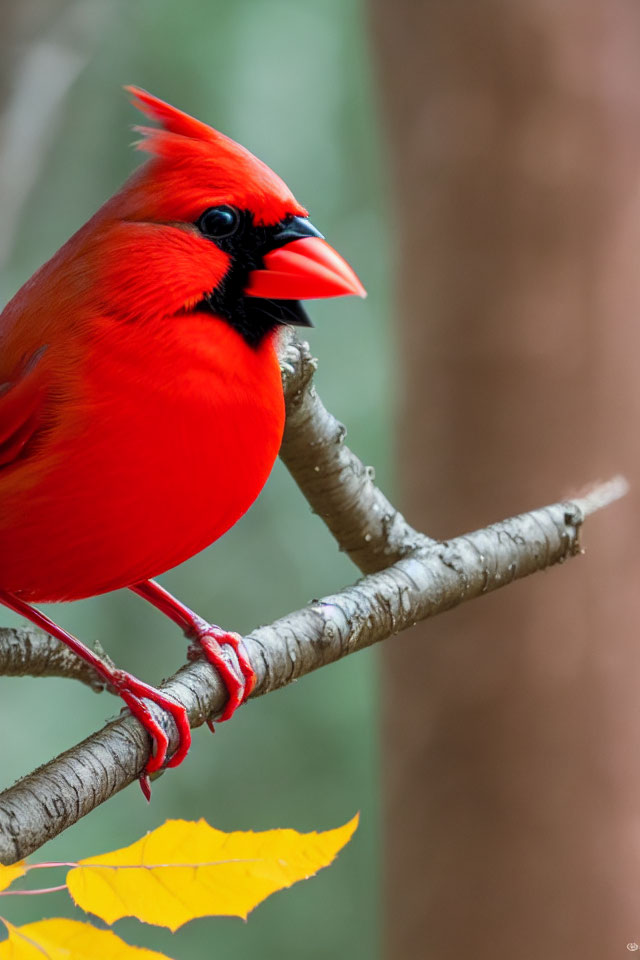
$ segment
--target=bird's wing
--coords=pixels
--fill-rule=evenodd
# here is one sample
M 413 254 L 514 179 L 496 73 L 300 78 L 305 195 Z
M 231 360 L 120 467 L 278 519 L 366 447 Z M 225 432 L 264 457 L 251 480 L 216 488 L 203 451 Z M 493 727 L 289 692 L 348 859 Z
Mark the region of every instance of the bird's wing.
M 0 468 L 6 467 L 18 458 L 31 438 L 42 423 L 45 392 L 45 369 L 41 361 L 46 348 L 41 348 L 29 359 L 16 379 L 0 384 Z

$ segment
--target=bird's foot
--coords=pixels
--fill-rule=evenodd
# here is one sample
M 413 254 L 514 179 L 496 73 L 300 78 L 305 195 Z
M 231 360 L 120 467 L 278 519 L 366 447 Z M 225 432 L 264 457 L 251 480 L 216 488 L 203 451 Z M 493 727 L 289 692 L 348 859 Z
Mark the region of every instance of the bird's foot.
M 150 685 L 143 682 L 125 671 L 115 669 L 109 675 L 109 686 L 123 699 L 133 716 L 138 719 L 153 740 L 153 751 L 139 780 L 142 791 L 146 799 L 151 799 L 150 775 L 159 771 L 163 766 L 172 767 L 178 766 L 187 755 L 191 742 L 191 732 L 186 708 L 171 697 Z M 174 721 L 178 730 L 179 738 L 178 748 L 167 762 L 168 737 L 166 733 L 153 715 L 145 700 L 150 701 L 170 714 Z
M 204 655 L 209 662 L 219 674 L 227 690 L 228 700 L 218 721 L 225 721 L 231 718 L 238 707 L 248 699 L 256 684 L 256 675 L 250 663 L 245 647 L 239 634 L 226 631 L 217 626 L 198 619 L 188 634 L 192 642 L 189 652 L 190 659 L 196 659 Z M 208 726 L 214 732 L 213 722 L 209 719 Z M 230 647 L 233 652 L 231 656 L 226 648 Z

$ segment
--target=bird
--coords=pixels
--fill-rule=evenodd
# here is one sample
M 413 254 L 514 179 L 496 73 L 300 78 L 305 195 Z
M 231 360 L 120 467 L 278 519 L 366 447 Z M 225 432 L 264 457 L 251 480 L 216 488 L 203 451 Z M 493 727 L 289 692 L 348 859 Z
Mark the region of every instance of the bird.
M 279 332 L 289 325 L 311 326 L 301 300 L 366 293 L 352 268 L 327 242 L 281 178 L 251 152 L 222 133 L 135 85 L 126 90 L 147 121 L 134 127 L 146 158 L 113 196 L 19 289 L 0 315 L 0 603 L 51 634 L 91 665 L 152 738 L 149 757 L 139 779 L 145 797 L 150 798 L 150 776 L 165 767 L 179 766 L 190 748 L 191 732 L 186 709 L 178 700 L 108 662 L 44 614 L 35 604 L 67 602 L 128 588 L 174 621 L 220 675 L 229 696 L 219 720 L 227 720 L 252 692 L 256 677 L 240 637 L 202 619 L 154 579 L 209 546 L 235 524 L 260 494 L 277 456 L 284 430 L 285 408 L 277 351 Z M 167 735 L 149 707 L 149 701 L 170 714 L 178 729 L 178 746 L 170 757 Z

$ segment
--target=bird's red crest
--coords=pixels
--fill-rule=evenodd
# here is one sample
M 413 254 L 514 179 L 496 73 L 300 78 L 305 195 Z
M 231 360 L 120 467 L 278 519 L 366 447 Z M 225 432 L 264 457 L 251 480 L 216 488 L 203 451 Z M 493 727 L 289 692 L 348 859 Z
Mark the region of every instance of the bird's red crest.
M 135 130 L 144 136 L 137 146 L 165 163 L 165 173 L 179 194 L 186 188 L 191 196 L 203 196 L 210 191 L 210 206 L 220 197 L 219 202 L 232 202 L 254 210 L 257 223 L 280 219 L 284 211 L 306 215 L 306 211 L 297 202 L 284 182 L 265 164 L 248 150 L 227 136 L 147 92 L 134 86 L 126 86 L 126 90 L 132 95 L 134 105 L 148 117 L 158 123 L 159 127 L 135 126 Z M 157 181 L 159 170 L 154 173 Z
M 157 128 L 136 125 L 135 130 L 143 134 L 144 139 L 138 143 L 139 148 L 155 154 L 166 155 L 172 146 L 177 154 L 186 146 L 181 142 L 181 138 L 212 144 L 238 145 L 206 124 L 154 96 L 143 89 L 127 85 L 125 88 L 133 97 L 132 103 L 147 116 L 161 125 Z

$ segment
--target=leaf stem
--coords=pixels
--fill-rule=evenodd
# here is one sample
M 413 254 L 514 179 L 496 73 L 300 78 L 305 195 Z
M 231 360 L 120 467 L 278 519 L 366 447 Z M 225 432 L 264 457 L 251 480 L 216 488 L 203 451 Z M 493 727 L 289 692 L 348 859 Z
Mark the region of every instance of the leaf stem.
M 8 896 L 12 895 L 21 896 L 44 894 L 61 891 L 67 889 L 67 883 L 60 885 L 44 888 L 25 890 L 8 890 L 0 892 L 0 896 Z

